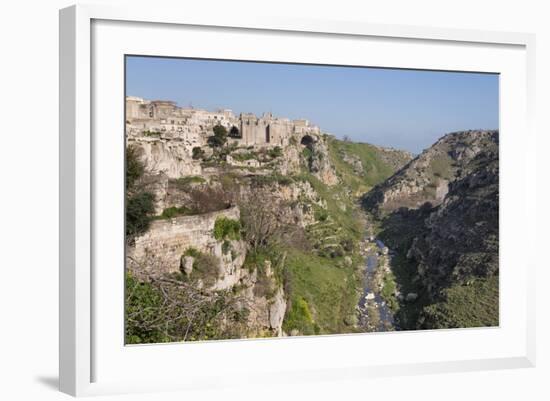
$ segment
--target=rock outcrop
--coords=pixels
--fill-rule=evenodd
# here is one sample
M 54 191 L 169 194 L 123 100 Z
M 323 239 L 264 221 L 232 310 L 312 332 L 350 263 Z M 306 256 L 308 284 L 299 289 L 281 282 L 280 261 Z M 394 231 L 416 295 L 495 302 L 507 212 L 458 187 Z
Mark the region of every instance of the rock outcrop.
M 334 168 L 330 161 L 328 147 L 324 138 L 319 138 L 318 140 L 313 142 L 310 148 L 312 153 L 309 166 L 311 172 L 325 184 L 329 186 L 332 186 L 338 183 L 339 181 Z
M 188 175 L 198 175 L 202 172 L 200 163 L 192 159 L 189 148 L 183 141 L 175 139 L 164 139 L 153 137 L 140 136 L 135 138 L 128 139 L 128 146 L 134 146 L 140 150 L 140 154 L 150 173 L 155 174 L 163 174 L 169 178 L 177 178 Z
M 486 277 L 498 273 L 499 195 L 499 183 L 498 150 L 470 156 L 471 166 L 468 173 L 461 173 L 462 177 L 450 183 L 448 192 L 439 206 L 434 209 L 424 221 L 424 234 L 415 237 L 408 255 L 418 263 L 418 272 L 429 292 L 435 297 L 440 289 L 458 283 L 463 283 L 472 277 Z
M 445 135 L 432 146 L 411 161 L 386 181 L 378 185 L 365 195 L 363 202 L 367 209 L 383 213 L 392 211 L 400 207 L 416 209 L 428 202 L 433 205 L 438 205 L 443 201 L 449 189 L 449 183 L 469 173 L 473 167 L 472 161 L 479 155 L 498 152 L 498 131 L 464 131 Z
M 498 131 L 469 131 L 446 135 L 397 173 L 365 196 L 364 205 L 371 212 L 379 217 L 381 229 L 380 238 L 404 258 L 410 281 L 402 284 L 410 290 L 405 299 L 408 305 L 405 310 L 415 310 L 414 321 L 407 315 L 401 316 L 401 323 L 410 328 L 472 327 L 498 324 L 499 186 L 499 168 Z

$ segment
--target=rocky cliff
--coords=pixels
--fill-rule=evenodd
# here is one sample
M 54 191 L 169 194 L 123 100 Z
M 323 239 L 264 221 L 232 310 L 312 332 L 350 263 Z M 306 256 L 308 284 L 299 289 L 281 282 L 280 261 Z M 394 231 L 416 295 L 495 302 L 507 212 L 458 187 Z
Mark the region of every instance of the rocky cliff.
M 474 327 L 498 324 L 498 240 L 499 218 L 499 176 L 498 131 L 469 131 L 446 135 L 389 179 L 376 187 L 364 197 L 364 206 L 379 219 L 381 239 L 397 252 L 395 269 L 403 287 L 415 294 L 415 303 L 403 306 L 401 316 L 404 327 L 413 328 Z
M 433 205 L 437 205 L 442 202 L 449 190 L 449 183 L 470 173 L 475 166 L 474 159 L 481 159 L 494 153 L 498 153 L 498 131 L 465 131 L 445 135 L 429 148 L 412 160 L 389 179 L 378 185 L 364 196 L 364 205 L 370 210 L 375 210 L 379 212 L 389 212 L 400 207 L 416 209 L 428 202 Z

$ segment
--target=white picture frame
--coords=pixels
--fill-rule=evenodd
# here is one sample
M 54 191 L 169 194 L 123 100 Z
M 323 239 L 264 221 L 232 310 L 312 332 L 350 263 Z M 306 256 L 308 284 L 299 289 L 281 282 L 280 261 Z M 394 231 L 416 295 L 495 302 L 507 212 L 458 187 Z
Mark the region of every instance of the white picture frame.
M 122 126 L 123 90 L 118 79 L 120 54 L 132 53 L 125 46 L 144 54 L 184 56 L 188 50 L 169 40 L 153 52 L 154 41 L 176 32 L 196 35 L 202 47 L 189 56 L 215 54 L 221 58 L 316 62 L 315 47 L 335 50 L 322 60 L 332 58 L 343 63 L 366 65 L 363 59 L 353 59 L 348 50 L 356 46 L 371 46 L 373 57 L 368 64 L 389 67 L 498 72 L 505 78 L 501 85 L 501 226 L 507 236 L 520 229 L 534 232 L 536 213 L 534 198 L 535 144 L 532 113 L 534 109 L 534 36 L 529 34 L 367 24 L 358 22 L 303 20 L 272 18 L 230 20 L 204 15 L 186 15 L 185 10 L 118 8 L 103 6 L 79 5 L 60 10 L 60 380 L 60 390 L 74 396 L 176 389 L 195 389 L 244 384 L 251 379 L 269 386 L 276 376 L 278 385 L 296 380 L 322 380 L 407 374 L 529 367 L 535 364 L 534 266 L 533 245 L 520 238 L 515 251 L 502 246 L 501 263 L 520 265 L 520 272 L 512 281 L 505 268 L 501 286 L 501 324 L 499 328 L 449 330 L 266 340 L 224 341 L 195 344 L 179 344 L 125 347 L 122 338 L 114 338 L 110 333 L 119 333 L 122 286 L 118 281 L 108 287 L 106 279 L 122 280 L 123 270 L 111 277 L 99 271 L 98 263 L 121 253 L 102 251 L 98 234 L 107 218 L 121 209 L 106 210 L 98 195 L 117 183 L 117 173 L 111 181 L 102 178 L 111 170 L 121 171 L 123 128 L 118 136 L 97 138 L 98 129 Z M 239 35 L 244 45 L 215 50 L 212 37 Z M 402 350 L 426 346 L 424 359 L 413 352 L 396 355 L 375 354 L 382 346 Z M 254 46 L 254 34 L 272 44 L 271 53 Z M 172 367 L 181 355 L 186 355 L 187 366 L 174 375 Z M 404 61 L 408 47 L 424 53 L 426 57 Z M 511 193 L 505 184 L 511 180 L 522 182 L 524 190 Z M 459 56 L 470 53 L 489 60 L 458 62 Z M 157 371 L 145 371 L 142 378 L 131 367 L 141 364 Z M 300 44 L 312 45 L 312 53 L 304 55 L 296 51 Z M 517 164 L 513 170 L 507 158 L 509 149 L 514 149 Z M 276 43 L 289 40 L 284 53 L 276 54 Z M 254 362 L 267 356 L 273 359 L 270 367 Z M 105 65 L 114 71 L 112 79 L 103 73 Z M 283 351 L 292 368 L 286 368 L 282 357 L 277 359 Z M 104 313 L 108 304 L 114 305 L 112 314 Z M 116 115 L 109 117 L 104 112 L 108 106 Z M 111 100 L 105 97 L 105 88 L 111 88 Z M 512 217 L 512 203 L 516 205 L 518 216 Z M 362 353 L 366 346 L 372 347 L 366 358 Z M 457 347 L 453 350 L 444 347 L 451 341 Z M 342 53 L 337 52 L 334 41 L 338 39 Z M 392 46 L 400 46 L 402 52 L 392 51 Z M 469 351 L 460 344 L 473 344 Z

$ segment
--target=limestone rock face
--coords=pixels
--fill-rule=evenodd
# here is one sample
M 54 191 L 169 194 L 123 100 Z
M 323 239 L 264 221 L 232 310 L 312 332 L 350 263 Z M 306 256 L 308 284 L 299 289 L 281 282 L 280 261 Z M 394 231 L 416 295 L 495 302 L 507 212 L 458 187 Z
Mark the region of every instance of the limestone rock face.
M 364 204 L 368 209 L 384 213 L 403 207 L 417 209 L 427 202 L 435 206 L 443 202 L 448 191 L 450 183 L 469 173 L 474 165 L 477 157 L 481 158 L 490 153 L 498 152 L 498 131 L 463 131 L 445 135 L 432 146 L 423 152 L 386 181 L 378 185 L 365 196 Z
M 354 172 L 356 174 L 360 176 L 364 175 L 364 170 L 363 165 L 360 159 L 360 158 L 355 155 L 346 153 L 343 153 L 342 157 L 345 162 L 351 165 Z
M 324 139 L 320 138 L 318 140 L 312 143 L 310 148 L 312 152 L 309 168 L 311 172 L 325 184 L 331 186 L 336 185 L 339 181 L 333 166 L 330 161 L 328 147 Z
M 285 148 L 282 156 L 277 167 L 278 171 L 283 175 L 289 175 L 300 172 L 300 154 L 299 150 L 297 146 L 289 146 Z
M 201 172 L 201 166 L 199 162 L 193 160 L 188 148 L 183 142 L 175 140 L 155 138 L 140 137 L 129 140 L 128 146 L 134 146 L 142 151 L 142 158 L 148 171 L 155 174 L 161 173 L 165 175 L 169 178 L 177 178 L 188 175 L 199 175 Z
M 271 297 L 254 295 L 253 286 L 251 286 L 246 293 L 246 297 L 248 304 L 249 313 L 248 318 L 248 324 L 251 335 L 256 336 L 266 332 L 279 337 L 283 335 L 282 326 L 287 304 L 284 292 L 282 288 L 278 288 Z M 251 278 L 252 282 L 257 279 L 255 275 Z M 274 281 L 271 285 L 276 285 Z
M 382 230 L 385 236 L 384 242 L 394 249 L 398 249 L 416 269 L 416 279 L 421 283 L 429 301 L 441 301 L 445 289 L 458 285 L 465 285 L 474 278 L 484 279 L 498 274 L 499 192 L 499 159 L 497 131 L 469 131 L 446 135 L 397 173 L 368 194 L 364 204 L 370 211 L 384 215 Z M 413 296 L 409 293 L 404 300 L 411 301 Z
M 438 289 L 457 282 L 465 282 L 471 277 L 485 277 L 498 273 L 498 239 L 499 221 L 498 152 L 486 154 L 476 160 L 476 167 L 468 174 L 450 184 L 448 193 L 441 204 L 435 208 L 425 217 L 422 235 L 416 236 L 407 255 L 418 262 L 418 271 L 427 288 L 436 295 Z
M 191 274 L 193 269 L 193 265 L 195 258 L 191 256 L 185 256 L 182 260 L 182 269 L 184 273 L 188 276 Z
M 277 336 L 282 336 L 282 325 L 285 314 L 287 304 L 286 301 L 283 290 L 279 289 L 275 295 L 269 307 L 269 325 L 270 329 L 274 330 Z
M 242 268 L 244 262 L 246 257 L 247 249 L 246 243 L 241 240 L 236 241 L 229 241 L 231 248 L 231 252 L 223 253 L 222 242 L 218 242 L 213 249 L 213 253 L 220 258 L 221 262 L 220 267 L 220 274 L 219 278 L 211 288 L 213 290 L 222 290 L 229 289 L 240 282 L 247 274 L 247 270 Z

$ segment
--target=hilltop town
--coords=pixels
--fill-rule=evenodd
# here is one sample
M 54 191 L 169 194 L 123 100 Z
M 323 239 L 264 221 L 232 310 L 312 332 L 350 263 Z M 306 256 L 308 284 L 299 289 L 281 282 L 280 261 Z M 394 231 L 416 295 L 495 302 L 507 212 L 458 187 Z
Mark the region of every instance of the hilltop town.
M 229 109 L 210 111 L 190 107 L 186 108 L 178 107 L 175 102 L 163 100 L 146 100 L 138 97 L 128 96 L 126 100 L 126 132 L 129 140 L 141 136 L 143 132 L 156 133 L 163 138 L 181 140 L 190 152 L 193 147 L 206 145 L 206 141 L 214 126 L 220 125 L 227 129 L 230 135 L 230 143 L 234 143 L 240 146 L 256 146 L 261 147 L 288 146 L 289 142 L 294 135 L 320 134 L 319 126 L 311 125 L 307 119 L 292 120 L 285 118 L 278 118 L 267 112 L 258 117 L 251 113 L 241 113 L 238 117 Z

